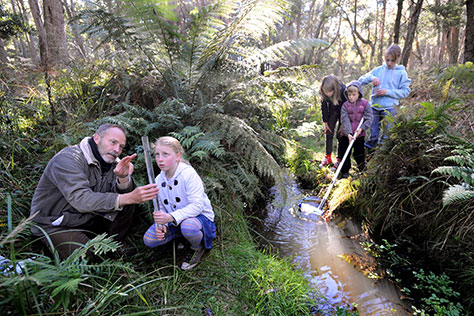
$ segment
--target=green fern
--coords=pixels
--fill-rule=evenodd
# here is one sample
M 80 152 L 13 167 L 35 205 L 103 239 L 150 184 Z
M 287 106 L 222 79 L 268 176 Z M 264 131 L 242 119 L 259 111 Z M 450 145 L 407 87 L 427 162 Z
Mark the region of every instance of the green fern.
M 474 191 L 471 186 L 471 189 L 466 188 L 466 186 L 460 185 L 453 185 L 448 188 L 448 189 L 444 191 L 443 198 L 443 202 L 444 206 L 457 203 L 461 203 L 469 200 L 474 199 Z
M 186 156 L 190 157 L 190 161 L 194 156 L 202 160 L 212 155 L 217 158 L 221 157 L 224 153 L 224 150 L 220 144 L 218 140 L 208 139 L 205 133 L 201 132 L 199 126 L 187 126 L 179 132 L 173 132 L 169 134 L 173 136 L 180 141 L 182 145 L 185 150 Z
M 287 58 L 287 56 L 303 55 L 306 51 L 323 46 L 327 46 L 329 44 L 323 40 L 317 39 L 309 38 L 307 39 L 301 39 L 281 42 L 268 47 L 262 50 L 258 50 L 251 55 L 245 58 L 243 62 L 251 66 L 259 66 L 263 63 L 269 63 L 281 60 Z
M 281 180 L 280 168 L 278 164 L 275 160 L 262 144 L 259 136 L 254 129 L 249 126 L 246 122 L 241 119 L 229 116 L 217 114 L 210 119 L 210 129 L 222 130 L 221 131 L 224 137 L 223 140 L 226 144 L 226 146 L 233 148 L 233 150 L 242 154 L 246 159 L 249 164 L 249 169 L 255 169 L 260 175 L 269 177 L 275 180 Z
M 454 109 L 460 102 L 457 100 L 452 99 L 446 102 L 439 106 L 430 102 L 421 102 L 420 104 L 423 110 L 424 121 L 423 123 L 430 127 L 426 132 L 428 134 L 437 134 L 441 131 L 445 130 L 446 127 L 450 125 L 452 121 L 452 117 L 448 111 Z
M 474 198 L 474 192 L 473 188 L 474 184 L 474 149 L 470 147 L 460 147 L 451 152 L 456 155 L 447 157 L 445 161 L 457 164 L 459 166 L 442 166 L 435 169 L 432 173 L 437 173 L 450 176 L 459 181 L 463 181 L 463 183 L 451 185 L 444 191 L 443 198 L 443 205 L 445 206 L 456 203 L 466 202 Z

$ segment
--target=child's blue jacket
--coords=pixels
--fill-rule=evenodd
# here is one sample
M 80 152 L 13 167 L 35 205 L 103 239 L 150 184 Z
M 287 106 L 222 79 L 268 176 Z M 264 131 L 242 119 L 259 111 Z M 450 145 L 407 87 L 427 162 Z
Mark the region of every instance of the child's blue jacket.
M 370 103 L 374 109 L 392 109 L 399 103 L 398 99 L 407 97 L 410 92 L 409 86 L 411 82 L 403 65 L 396 65 L 393 69 L 389 69 L 385 63 L 383 65 L 375 68 L 370 72 L 360 77 L 358 80 L 363 86 L 371 83 L 376 76 L 380 80 L 380 84 L 372 89 Z M 386 94 L 383 96 L 377 96 L 375 92 L 378 89 L 386 89 Z

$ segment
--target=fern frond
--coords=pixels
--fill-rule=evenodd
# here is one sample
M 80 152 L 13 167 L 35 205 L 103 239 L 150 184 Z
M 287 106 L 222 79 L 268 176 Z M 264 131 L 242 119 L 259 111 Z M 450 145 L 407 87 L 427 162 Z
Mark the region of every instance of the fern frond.
M 459 180 L 463 180 L 468 184 L 470 185 L 474 185 L 474 178 L 473 180 L 474 169 L 469 167 L 447 166 L 437 167 L 433 172 L 434 173 L 438 173 L 451 176 Z
M 85 258 L 89 249 L 96 255 L 102 255 L 111 251 L 115 251 L 119 247 L 119 243 L 113 239 L 105 233 L 103 233 L 88 241 L 85 245 L 85 247 L 80 247 L 75 250 L 68 258 L 64 260 L 65 263 L 71 265 L 75 262 L 80 262 L 81 258 Z
M 221 157 L 225 152 L 218 140 L 212 139 L 208 137 L 211 137 L 202 132 L 199 126 L 187 126 L 179 132 L 173 132 L 169 134 L 178 139 L 182 145 L 185 150 L 187 156 L 191 157 L 196 157 L 201 160 L 205 159 L 211 155 L 217 158 Z
M 288 56 L 303 55 L 306 51 L 310 51 L 315 48 L 330 45 L 323 40 L 310 38 L 308 39 L 301 39 L 281 42 L 268 47 L 262 50 L 259 50 L 244 59 L 242 62 L 254 67 L 258 66 L 262 63 L 266 62 L 268 63 L 277 61 L 281 60 L 280 61 Z
M 76 19 L 84 26 L 81 33 L 86 33 L 100 39 L 100 46 L 106 43 L 111 42 L 115 43 L 122 49 L 122 53 L 127 54 L 133 51 L 139 52 L 145 56 L 148 62 L 161 76 L 170 89 L 173 89 L 173 84 L 169 80 L 165 74 L 172 61 L 173 51 L 177 51 L 174 47 L 174 41 L 169 39 L 178 37 L 178 33 L 174 31 L 174 26 L 164 17 L 171 17 L 173 13 L 171 6 L 163 4 L 158 10 L 150 1 L 144 0 L 140 5 L 130 0 L 131 5 L 127 6 L 128 12 L 132 19 L 122 17 L 108 12 L 103 8 L 99 7 L 94 10 L 85 10 L 80 13 Z M 135 23 L 132 22 L 135 17 Z
M 221 114 L 215 114 L 210 120 L 211 125 L 207 127 L 211 130 L 219 130 L 222 136 L 222 141 L 225 142 L 226 146 L 245 157 L 249 165 L 249 169 L 255 171 L 262 176 L 267 176 L 273 179 L 279 183 L 282 183 L 281 170 L 278 164 L 275 160 L 262 144 L 258 135 L 253 128 L 249 126 L 246 122 L 241 119 Z
M 240 39 L 254 39 L 258 41 L 264 33 L 269 32 L 274 29 L 283 18 L 285 13 L 289 10 L 290 3 L 285 0 L 274 1 L 272 0 L 252 0 L 240 1 L 234 0 L 229 2 L 234 3 L 230 6 L 237 9 L 234 19 L 227 26 L 216 34 L 204 50 L 198 63 L 202 67 L 208 65 L 212 66 L 219 58 L 228 52 L 233 48 L 235 44 L 240 42 Z
M 444 191 L 443 196 L 443 205 L 445 206 L 456 203 L 460 203 L 465 202 L 471 199 L 474 199 L 474 190 L 470 189 L 467 189 L 465 186 L 461 185 L 453 185 L 448 188 L 448 189 Z
M 77 289 L 79 284 L 85 280 L 84 278 L 74 278 L 64 281 L 63 279 L 59 280 L 56 281 L 51 284 L 51 287 L 55 289 L 51 292 L 51 296 L 54 297 L 59 294 L 64 295 L 64 291 L 69 293 L 74 294 Z

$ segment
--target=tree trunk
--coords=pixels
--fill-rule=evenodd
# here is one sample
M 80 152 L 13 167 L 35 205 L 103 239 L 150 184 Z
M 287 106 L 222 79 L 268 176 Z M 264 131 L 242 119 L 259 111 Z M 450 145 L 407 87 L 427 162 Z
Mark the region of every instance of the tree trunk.
M 418 21 L 421 12 L 423 1 L 424 0 L 418 0 L 410 16 L 410 22 L 408 26 L 407 34 L 405 43 L 402 54 L 402 64 L 407 67 L 408 62 L 411 52 Z
M 84 42 L 76 27 L 73 24 L 71 27 L 74 38 L 75 43 L 82 58 L 86 59 L 87 57 L 86 52 L 84 46 Z M 76 15 L 74 7 L 74 3 L 73 0 L 71 0 L 71 4 L 70 8 L 66 1 L 63 4 L 66 11 L 66 13 L 69 19 L 73 19 Z
M 33 38 L 31 34 L 26 34 L 26 39 L 28 47 L 29 55 L 35 67 L 39 68 L 40 64 L 40 59 L 37 53 L 37 51 L 34 44 Z M 20 10 L 22 15 L 26 17 L 28 14 L 25 8 L 25 6 L 23 0 L 18 0 L 19 10 Z M 12 0 L 12 6 L 14 6 L 14 0 Z
M 372 63 L 376 48 L 374 43 L 370 40 L 370 33 L 365 40 L 357 30 L 357 12 L 358 4 L 357 0 L 355 1 L 354 2 L 354 19 L 353 25 L 348 17 L 346 19 L 350 25 L 350 26 L 352 30 L 352 35 L 356 49 L 364 65 L 366 61 L 365 55 L 360 48 L 357 42 L 357 38 L 365 44 L 370 46 L 371 48 L 371 53 L 369 62 L 370 64 Z
M 36 0 L 28 0 L 30 8 L 35 24 L 38 33 L 39 45 L 41 61 L 41 65 L 44 70 L 48 70 L 50 67 L 50 58 L 47 40 L 46 31 L 41 16 L 38 1 Z
M 394 36 L 393 43 L 395 44 L 399 44 L 400 32 L 401 19 L 403 7 L 403 4 L 404 0 L 398 0 L 397 3 L 397 11 L 394 28 Z
M 457 27 L 450 27 L 448 34 L 448 43 L 449 63 L 452 64 L 456 64 L 457 62 L 458 55 L 459 51 L 459 28 Z
M 445 49 L 447 41 L 447 32 L 443 32 L 445 31 L 441 32 L 441 41 L 439 45 L 438 62 L 439 67 L 441 65 L 444 63 Z
M 40 64 L 40 59 L 38 55 L 35 47 L 33 38 L 31 34 L 27 34 L 27 39 L 28 47 L 30 54 L 31 59 L 34 65 L 39 68 Z
M 61 0 L 43 0 L 43 7 L 44 23 L 46 31 L 48 47 L 52 62 L 55 64 L 64 64 L 67 60 L 67 45 L 65 28 L 64 17 L 64 12 Z
M 301 0 L 298 0 L 296 6 L 297 10 L 296 23 L 296 27 L 295 32 L 296 30 L 295 39 L 298 40 L 300 39 L 301 22 L 302 14 L 302 5 Z M 296 54 L 294 57 L 294 65 L 299 65 L 300 63 L 300 58 L 299 54 Z
M 382 64 L 383 62 L 384 48 L 384 39 L 386 12 L 386 0 L 383 0 L 383 4 L 381 17 L 380 32 L 379 40 L 378 47 L 379 45 L 378 52 L 379 50 L 378 59 L 378 64 Z
M 466 28 L 464 46 L 464 63 L 469 61 L 474 62 L 474 0 L 466 0 L 466 17 L 467 15 L 466 24 Z
M 8 59 L 6 51 L 4 45 L 3 41 L 0 37 L 0 54 L 1 68 L 2 68 L 8 63 Z
M 313 20 L 315 4 L 316 0 L 311 0 L 310 9 L 309 7 L 308 16 L 308 22 L 306 26 L 305 33 L 305 37 L 317 37 L 317 35 L 313 34 L 312 35 L 313 25 Z M 320 15 L 319 19 L 322 20 L 322 18 Z

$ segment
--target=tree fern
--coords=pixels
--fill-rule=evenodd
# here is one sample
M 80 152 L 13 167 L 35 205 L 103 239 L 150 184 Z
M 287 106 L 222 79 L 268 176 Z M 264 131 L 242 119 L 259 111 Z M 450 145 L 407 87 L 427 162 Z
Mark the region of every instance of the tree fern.
M 209 139 L 207 135 L 201 131 L 199 126 L 187 126 L 179 132 L 173 132 L 169 134 L 178 139 L 182 145 L 185 151 L 186 155 L 191 158 L 196 157 L 202 160 L 212 155 L 218 158 L 224 154 L 224 150 L 220 144 L 218 140 Z
M 259 136 L 254 129 L 249 126 L 246 122 L 238 118 L 219 114 L 215 114 L 210 120 L 208 128 L 212 130 L 220 130 L 222 134 L 226 146 L 233 148 L 233 151 L 241 153 L 246 159 L 249 164 L 250 169 L 255 169 L 260 175 L 269 177 L 280 182 L 281 182 L 280 168 L 278 164 L 271 155 L 264 147 Z
M 329 44 L 323 40 L 317 39 L 309 38 L 307 39 L 302 39 L 280 42 L 261 50 L 256 50 L 255 52 L 244 59 L 243 62 L 254 66 L 260 66 L 261 63 L 269 63 L 279 61 L 288 57 L 286 56 L 304 55 L 305 52 L 311 49 L 316 48 L 323 46 L 327 46 Z
M 463 147 L 457 148 L 451 153 L 456 154 L 446 158 L 445 161 L 457 164 L 459 166 L 442 166 L 435 169 L 432 173 L 437 173 L 447 175 L 454 178 L 459 181 L 464 181 L 460 184 L 451 185 L 444 191 L 443 198 L 443 204 L 446 206 L 455 203 L 466 202 L 474 198 L 474 192 L 473 188 L 474 184 L 474 150 L 472 146 L 468 147 Z
M 269 32 L 276 27 L 277 23 L 283 20 L 283 14 L 289 10 L 290 3 L 284 0 L 275 1 L 273 0 L 254 0 L 240 1 L 233 0 L 234 5 L 230 6 L 239 10 L 235 12 L 233 20 L 213 38 L 205 48 L 198 64 L 201 66 L 217 61 L 222 56 L 229 52 L 234 53 L 230 50 L 243 39 L 247 40 L 252 39 L 259 40 L 264 33 Z
M 443 202 L 444 206 L 456 203 L 460 203 L 465 202 L 469 200 L 474 199 L 474 191 L 472 187 L 468 187 L 464 185 L 453 185 L 451 186 L 445 190 L 443 196 Z

